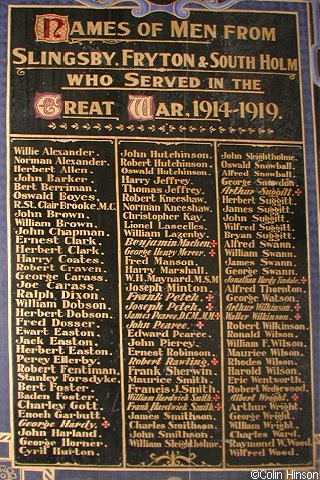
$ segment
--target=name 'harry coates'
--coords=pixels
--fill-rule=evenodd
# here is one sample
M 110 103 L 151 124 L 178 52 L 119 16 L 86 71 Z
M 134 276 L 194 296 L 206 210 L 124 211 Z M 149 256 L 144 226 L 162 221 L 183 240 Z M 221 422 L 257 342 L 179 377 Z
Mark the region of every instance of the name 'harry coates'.
M 156 22 L 141 22 L 136 25 L 132 25 L 128 22 L 102 21 L 89 21 L 85 22 L 79 21 L 75 21 L 71 24 L 70 33 L 70 37 L 124 37 L 135 34 L 141 37 L 158 37 L 158 36 L 174 38 L 207 39 L 215 39 L 219 37 L 227 39 L 262 41 L 276 41 L 276 31 L 275 27 L 259 26 L 250 26 L 227 24 L 209 24 L 195 23 L 185 20 L 183 21 L 171 20 L 168 25 Z

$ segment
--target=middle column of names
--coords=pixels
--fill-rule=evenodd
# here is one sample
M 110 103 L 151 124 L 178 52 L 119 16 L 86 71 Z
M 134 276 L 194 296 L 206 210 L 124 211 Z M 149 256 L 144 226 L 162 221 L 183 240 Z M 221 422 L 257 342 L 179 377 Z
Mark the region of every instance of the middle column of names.
M 118 151 L 120 210 L 122 297 L 125 374 L 125 416 L 128 466 L 147 466 L 220 465 L 222 461 L 222 425 L 220 327 L 219 298 L 218 285 L 219 281 L 215 181 L 213 155 L 213 145 L 209 143 L 167 143 L 120 141 Z

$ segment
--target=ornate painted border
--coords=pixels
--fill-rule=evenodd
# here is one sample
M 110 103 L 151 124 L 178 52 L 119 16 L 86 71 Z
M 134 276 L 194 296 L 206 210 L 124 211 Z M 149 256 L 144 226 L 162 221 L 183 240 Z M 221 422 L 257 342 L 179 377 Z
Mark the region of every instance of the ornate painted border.
M 313 80 L 316 85 L 320 87 L 320 33 L 320 0 L 312 0 L 313 18 L 314 42 L 312 46 L 312 56 L 313 76 Z M 319 63 L 318 60 L 318 53 L 319 55 Z
M 131 0 L 129 4 L 133 4 L 132 10 L 132 14 L 137 17 L 142 17 L 154 12 L 166 12 L 181 18 L 188 18 L 190 14 L 190 10 L 191 6 L 200 6 L 207 9 L 216 11 L 228 9 L 228 8 L 243 0 L 174 0 L 167 4 L 162 4 L 161 0 Z M 125 0 L 76 0 L 79 2 L 87 6 L 99 8 L 103 8 L 119 6 L 126 4 Z
M 24 467 L 18 468 L 12 466 L 13 462 L 12 437 L 10 433 L 0 433 L 0 444 L 1 450 L 5 450 L 7 453 L 1 452 L 0 457 L 0 480 L 55 480 L 55 468 L 48 468 L 44 467 L 36 471 L 31 470 Z

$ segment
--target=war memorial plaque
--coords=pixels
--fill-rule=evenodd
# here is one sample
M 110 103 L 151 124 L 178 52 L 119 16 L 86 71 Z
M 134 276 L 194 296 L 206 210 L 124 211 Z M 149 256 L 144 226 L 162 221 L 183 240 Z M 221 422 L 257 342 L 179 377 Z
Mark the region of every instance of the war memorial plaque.
M 19 2 L 1 2 L 1 62 L 8 79 L 1 86 L 2 249 L 0 427 L 0 478 L 12 480 L 112 480 L 116 479 L 201 480 L 260 478 L 284 479 L 319 478 L 319 279 L 317 129 L 319 74 L 320 10 L 318 1 L 179 0 L 175 1 L 69 0 Z

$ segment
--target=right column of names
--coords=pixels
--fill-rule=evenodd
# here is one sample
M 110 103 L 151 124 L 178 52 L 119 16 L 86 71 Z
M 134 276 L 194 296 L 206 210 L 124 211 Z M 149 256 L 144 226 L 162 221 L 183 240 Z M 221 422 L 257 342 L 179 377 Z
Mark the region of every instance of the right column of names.
M 311 379 L 310 362 L 309 322 L 306 225 L 303 154 L 301 146 L 234 145 L 220 143 L 218 147 L 219 188 L 222 247 L 223 312 L 224 320 L 226 425 L 226 465 L 262 465 L 267 457 L 271 464 L 311 464 L 312 451 L 310 433 L 312 429 L 310 383 Z

